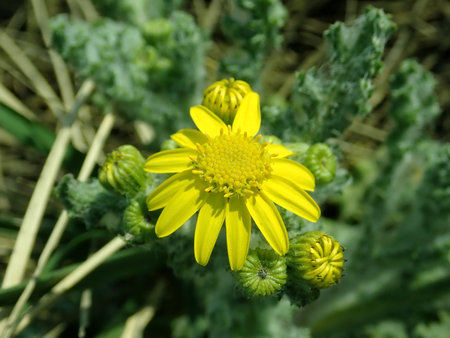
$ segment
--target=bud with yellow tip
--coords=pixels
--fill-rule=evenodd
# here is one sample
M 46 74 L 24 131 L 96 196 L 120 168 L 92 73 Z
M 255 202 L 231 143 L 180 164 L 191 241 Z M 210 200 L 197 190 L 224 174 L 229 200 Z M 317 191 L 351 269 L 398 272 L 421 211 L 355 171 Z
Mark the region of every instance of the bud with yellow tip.
M 317 231 L 312 231 L 300 235 L 296 237 L 291 241 L 287 259 L 287 263 L 293 270 L 295 274 L 299 277 L 307 284 L 313 287 L 320 288 L 327 288 L 337 283 L 341 277 L 343 269 L 343 265 L 345 261 L 343 257 L 343 250 L 339 242 L 329 235 L 325 233 Z
M 211 85 L 204 91 L 202 105 L 209 109 L 221 118 L 226 124 L 231 124 L 239 107 L 240 103 L 247 93 L 251 92 L 251 87 L 247 82 L 232 78 L 228 79 L 224 79 L 216 82 Z

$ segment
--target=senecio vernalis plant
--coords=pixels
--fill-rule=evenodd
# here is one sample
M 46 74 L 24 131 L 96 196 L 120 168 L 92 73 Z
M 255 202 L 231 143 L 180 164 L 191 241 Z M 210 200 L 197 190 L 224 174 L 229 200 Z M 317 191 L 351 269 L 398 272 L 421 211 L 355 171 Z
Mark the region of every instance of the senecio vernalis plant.
M 355 118 L 364 118 L 372 110 L 368 103 L 374 88 L 372 82 L 383 66 L 382 57 L 385 45 L 395 29 L 395 23 L 381 10 L 371 7 L 350 23 L 334 23 L 324 34 L 327 59 L 323 65 L 296 73 L 291 95 L 284 100 L 261 94 L 260 72 L 267 52 L 279 44 L 286 12 L 280 1 L 235 1 L 235 12 L 226 15 L 222 25 L 233 46 L 217 63 L 221 80 L 208 85 L 203 82 L 206 41 L 192 17 L 178 9 L 177 2 L 161 2 L 162 14 L 143 19 L 147 1 L 133 2 L 122 21 L 114 20 L 120 11 L 96 22 L 78 22 L 61 15 L 53 19 L 54 48 L 74 67 L 80 76 L 94 78 L 98 89 L 97 103 L 114 105 L 115 112 L 126 120 L 143 120 L 157 129 L 155 141 L 139 150 L 131 145 L 122 145 L 110 153 L 99 170 L 98 177 L 84 184 L 67 174 L 58 186 L 57 192 L 72 218 L 79 218 L 90 228 L 101 224 L 134 246 L 149 250 L 160 266 L 168 267 L 182 290 L 187 290 L 199 309 L 195 314 L 184 314 L 172 321 L 174 336 L 278 336 L 285 329 L 283 319 L 292 317 L 291 303 L 301 307 L 317 300 L 317 307 L 308 307 L 308 314 L 320 313 L 315 330 L 322 329 L 326 337 L 351 328 L 357 314 L 371 324 L 373 312 L 381 317 L 414 293 L 416 289 L 407 287 L 412 280 L 429 295 L 441 281 L 438 273 L 434 284 L 419 265 L 433 267 L 437 259 L 448 259 L 448 218 L 442 217 L 449 208 L 449 147 L 423 138 L 424 129 L 439 113 L 432 76 L 414 60 L 405 60 L 391 80 L 389 113 L 395 125 L 382 148 L 382 158 L 373 157 L 379 176 L 366 173 L 353 177 L 340 165 L 339 138 Z M 353 226 L 321 216 L 320 207 L 331 198 L 359 225 Z M 309 336 L 291 325 L 288 337 L 305 337 Z M 344 264 L 347 277 L 332 292 L 320 294 L 321 289 L 334 287 L 343 278 Z M 381 304 L 374 297 L 384 292 L 386 296 Z M 106 13 L 112 2 L 100 1 Z M 339 240 L 348 248 L 345 255 Z M 346 297 L 355 290 L 357 297 Z M 349 186 L 352 180 L 362 184 Z M 272 332 L 268 325 L 278 325 Z

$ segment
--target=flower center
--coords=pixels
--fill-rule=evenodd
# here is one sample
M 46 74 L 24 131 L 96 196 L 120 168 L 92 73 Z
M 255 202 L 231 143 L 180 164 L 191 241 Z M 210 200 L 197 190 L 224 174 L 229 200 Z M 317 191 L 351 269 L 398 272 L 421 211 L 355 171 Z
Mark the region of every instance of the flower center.
M 239 132 L 233 133 L 229 125 L 227 134 L 222 129 L 220 135 L 210 140 L 206 143 L 202 145 L 198 144 L 197 146 L 200 153 L 194 161 L 194 168 L 193 173 L 198 175 L 209 185 L 204 191 L 211 192 L 223 192 L 226 198 L 236 195 L 243 196 L 249 196 L 253 194 L 256 189 L 259 189 L 263 181 L 269 177 L 271 169 L 270 163 L 272 158 L 265 148 L 267 143 L 260 144 L 258 141 L 260 136 L 253 138 Z

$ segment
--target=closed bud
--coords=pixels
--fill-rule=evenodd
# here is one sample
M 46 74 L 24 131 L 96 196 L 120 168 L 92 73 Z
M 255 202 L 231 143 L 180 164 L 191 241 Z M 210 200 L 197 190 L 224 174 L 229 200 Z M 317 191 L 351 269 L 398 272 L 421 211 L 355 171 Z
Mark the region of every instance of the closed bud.
M 172 36 L 174 29 L 172 22 L 170 20 L 163 18 L 158 18 L 147 21 L 141 28 L 144 36 L 147 41 L 154 43 L 161 41 L 166 41 Z
M 328 145 L 321 143 L 317 143 L 312 146 L 306 151 L 304 159 L 304 165 L 312 172 L 316 179 L 316 182 L 320 184 L 326 184 L 332 182 L 335 176 L 337 164 L 335 155 Z
M 293 270 L 295 274 L 299 277 L 307 284 L 313 287 L 320 288 L 327 288 L 337 283 L 341 277 L 343 269 L 344 260 L 343 255 L 343 250 L 339 242 L 329 235 L 325 233 L 317 231 L 312 231 L 300 235 L 294 238 L 290 243 L 290 249 L 287 256 L 287 263 Z
M 123 220 L 123 227 L 125 234 L 125 239 L 138 243 L 146 243 L 156 238 L 155 229 L 155 225 L 150 222 L 148 211 L 145 204 L 145 201 L 141 201 L 137 199 L 135 199 L 130 202 L 124 213 Z
M 242 269 L 237 272 L 237 278 L 240 284 L 247 294 L 253 297 L 269 296 L 281 290 L 287 279 L 286 266 L 284 257 L 278 256 L 273 250 L 259 249 L 254 250 L 250 250 Z
M 251 92 L 251 88 L 249 84 L 243 81 L 230 78 L 229 80 L 225 79 L 215 82 L 204 91 L 202 105 L 206 107 L 221 118 L 226 124 L 231 124 L 240 105 L 240 103 L 247 93 Z
M 99 172 L 99 180 L 104 187 L 110 190 L 129 197 L 133 197 L 140 191 L 145 188 L 147 176 L 146 172 L 144 170 L 145 160 L 140 153 L 134 146 L 128 145 L 123 145 L 118 148 L 108 155 L 104 163 Z

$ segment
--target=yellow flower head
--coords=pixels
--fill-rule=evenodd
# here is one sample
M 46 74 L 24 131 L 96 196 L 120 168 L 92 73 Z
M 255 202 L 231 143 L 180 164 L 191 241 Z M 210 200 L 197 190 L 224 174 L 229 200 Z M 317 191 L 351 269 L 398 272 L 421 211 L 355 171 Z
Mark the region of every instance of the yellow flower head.
M 241 101 L 251 90 L 250 86 L 247 82 L 230 78 L 229 80 L 225 79 L 216 82 L 211 85 L 204 91 L 202 104 L 220 117 L 227 123 L 231 123 L 233 120 L 239 107 Z
M 146 199 L 149 210 L 164 208 L 156 224 L 155 230 L 158 237 L 169 236 L 199 210 L 194 241 L 194 254 L 197 262 L 202 265 L 207 264 L 223 223 L 225 221 L 229 261 L 232 270 L 240 270 L 245 262 L 249 247 L 252 218 L 268 242 L 279 255 L 287 254 L 289 247 L 288 235 L 282 219 L 273 202 L 314 223 L 320 217 L 320 209 L 311 197 L 304 190 L 314 191 L 315 184 L 314 177 L 307 168 L 296 162 L 285 158 L 293 153 L 281 145 L 276 145 L 259 142 L 260 135 L 256 136 L 260 127 L 261 118 L 258 93 L 249 92 L 242 101 L 231 126 L 227 125 L 216 115 L 204 106 L 191 107 L 190 115 L 199 130 L 183 129 L 171 136 L 182 148 L 163 151 L 150 156 L 146 161 L 145 170 L 155 173 L 176 173 L 153 191 Z

